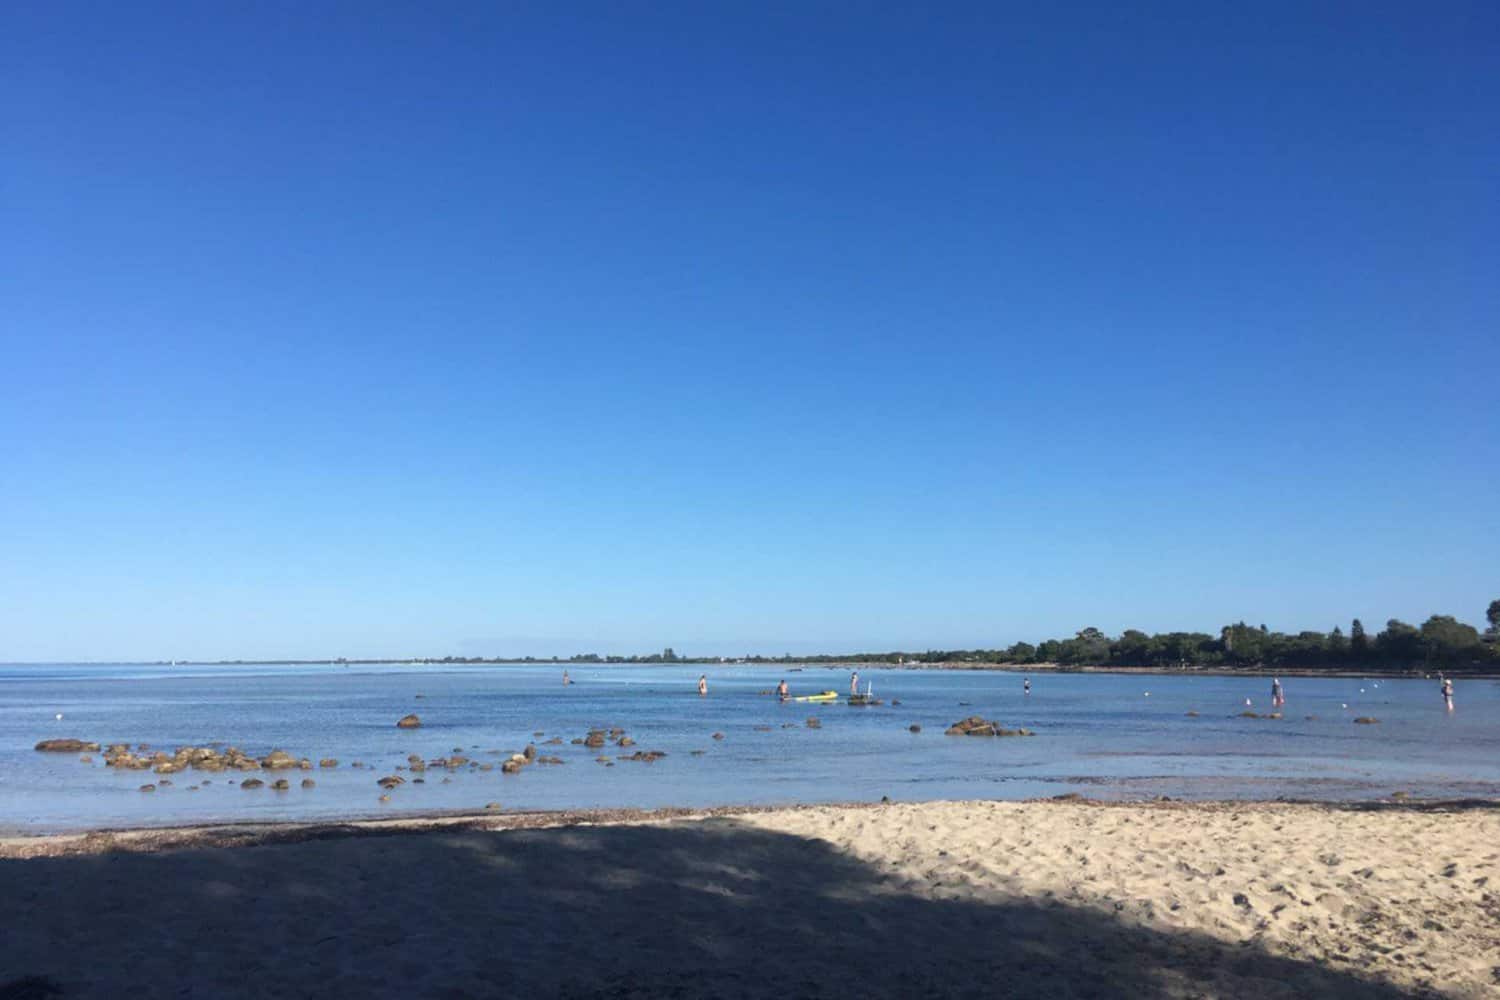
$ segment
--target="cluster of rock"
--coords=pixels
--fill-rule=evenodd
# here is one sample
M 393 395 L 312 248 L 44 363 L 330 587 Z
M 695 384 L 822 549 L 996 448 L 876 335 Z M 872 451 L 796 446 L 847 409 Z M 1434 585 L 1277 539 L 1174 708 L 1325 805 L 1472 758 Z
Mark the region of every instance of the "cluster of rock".
M 988 736 L 992 737 L 1031 736 L 1035 734 L 1031 731 L 1023 728 L 1017 729 L 1006 729 L 999 724 L 976 715 L 955 722 L 945 731 L 945 735 Z
M 624 729 L 616 727 L 607 730 L 600 728 L 590 729 L 586 736 L 575 738 L 571 741 L 573 745 L 581 745 L 595 749 L 603 747 L 606 742 L 615 742 L 621 746 L 630 746 L 635 742 L 626 735 Z
M 142 752 L 133 752 L 126 744 L 116 744 L 105 748 L 103 756 L 107 766 L 125 770 L 139 770 L 150 769 L 159 774 L 170 774 L 189 769 L 213 772 L 232 770 L 240 771 L 312 769 L 314 765 L 310 759 L 296 757 L 278 748 L 260 759 L 246 754 L 237 747 L 229 747 L 221 751 L 211 747 L 180 747 L 170 754 L 161 750 L 146 755 Z M 324 766 L 335 766 L 337 762 L 328 758 Z
M 1283 718 L 1283 714 L 1279 712 L 1262 714 L 1247 710 L 1239 713 L 1237 717 L 1257 719 L 1278 720 Z

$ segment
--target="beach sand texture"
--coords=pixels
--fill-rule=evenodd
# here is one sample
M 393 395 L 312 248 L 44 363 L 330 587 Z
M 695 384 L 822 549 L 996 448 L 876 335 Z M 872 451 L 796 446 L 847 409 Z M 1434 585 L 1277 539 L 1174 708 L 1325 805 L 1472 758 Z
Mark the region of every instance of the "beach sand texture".
M 407 822 L 202 835 L 146 837 L 17 839 L 0 846 L 0 997 L 780 997 L 1115 996 L 1360 997 L 1500 995 L 1500 809 L 1493 807 L 958 802 L 864 807 L 809 807 L 722 816 L 532 828 L 546 818 L 488 818 L 418 830 Z

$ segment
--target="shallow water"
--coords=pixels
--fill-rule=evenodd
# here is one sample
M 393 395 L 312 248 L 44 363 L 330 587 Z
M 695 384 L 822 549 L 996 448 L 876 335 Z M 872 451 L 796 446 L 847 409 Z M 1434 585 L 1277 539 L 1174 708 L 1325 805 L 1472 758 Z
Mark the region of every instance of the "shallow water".
M 1018 672 L 862 670 L 884 706 L 781 704 L 762 694 L 784 676 L 796 694 L 849 687 L 847 669 L 720 666 L 709 668 L 710 697 L 694 692 L 700 666 L 568 666 L 576 684 L 562 687 L 560 665 L 382 667 L 294 666 L 0 666 L 0 832 L 27 832 L 226 821 L 308 819 L 478 809 L 497 800 L 508 810 L 892 800 L 1032 798 L 1074 791 L 1096 798 L 1376 798 L 1401 790 L 1420 797 L 1500 796 L 1500 681 L 1460 681 L 1454 714 L 1445 711 L 1434 680 L 1284 679 L 1288 701 L 1282 721 L 1239 718 L 1247 696 L 1256 711 L 1269 712 L 1269 679 L 1105 674 L 1032 674 L 1033 694 L 1025 697 Z M 161 748 L 226 742 L 259 756 L 276 747 L 308 758 L 337 757 L 340 768 L 288 772 L 292 791 L 241 790 L 239 773 L 180 772 L 152 795 L 137 790 L 158 775 L 81 763 L 76 755 L 35 753 L 37 740 L 70 737 Z M 422 786 L 407 782 L 381 804 L 375 781 L 417 752 L 429 760 L 461 748 L 471 759 L 493 764 L 532 741 L 568 763 L 519 773 L 427 771 Z M 657 763 L 596 764 L 596 752 L 566 742 L 594 727 L 622 726 L 637 743 L 631 748 L 669 754 Z M 971 713 L 1037 731 L 1025 740 L 944 737 L 943 728 Z M 394 721 L 410 711 L 423 717 L 420 730 L 397 730 Z M 1380 725 L 1353 725 L 1360 715 L 1378 716 Z M 305 775 L 316 779 L 315 790 L 296 787 Z M 563 746 L 539 745 L 556 734 Z

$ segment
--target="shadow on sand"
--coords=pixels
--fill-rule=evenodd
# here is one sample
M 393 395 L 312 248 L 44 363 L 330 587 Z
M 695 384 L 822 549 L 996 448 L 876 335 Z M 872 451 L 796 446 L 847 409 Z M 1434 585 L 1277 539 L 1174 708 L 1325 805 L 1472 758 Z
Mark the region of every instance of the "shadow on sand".
M 959 996 L 1093 997 L 1152 996 L 1396 997 L 1410 994 L 1315 964 L 1271 955 L 1252 943 L 1227 944 L 1205 936 L 1154 931 L 1098 911 L 1048 900 L 945 900 L 915 895 L 900 883 L 820 841 L 761 831 L 730 819 L 656 827 L 584 827 L 496 832 L 466 831 L 367 837 L 314 836 L 293 844 L 0 861 L 5 934 L 0 937 L 0 998 L 61 997 L 940 997 Z

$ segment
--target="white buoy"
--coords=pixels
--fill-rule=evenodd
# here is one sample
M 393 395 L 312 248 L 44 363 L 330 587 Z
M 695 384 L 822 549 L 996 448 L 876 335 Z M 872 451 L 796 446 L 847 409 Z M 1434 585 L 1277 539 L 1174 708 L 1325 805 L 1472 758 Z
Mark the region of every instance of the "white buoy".
M 1144 692 L 1144 697 L 1150 697 L 1150 693 L 1151 692 L 1148 691 Z
M 60 721 L 64 717 L 62 713 L 58 713 L 55 715 L 55 719 Z

